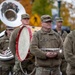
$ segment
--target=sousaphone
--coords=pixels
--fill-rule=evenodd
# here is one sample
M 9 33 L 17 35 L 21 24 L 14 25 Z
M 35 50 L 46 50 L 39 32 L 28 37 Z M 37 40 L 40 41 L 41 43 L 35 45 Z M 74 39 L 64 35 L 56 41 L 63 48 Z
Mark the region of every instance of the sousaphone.
M 26 13 L 26 12 L 23 6 L 18 2 L 14 0 L 7 0 L 3 2 L 2 2 L 0 6 L 0 18 L 3 23 L 8 26 L 12 27 L 16 27 L 21 25 L 21 15 Z
M 21 23 L 21 15 L 26 13 L 26 12 L 24 8 L 20 3 L 14 0 L 6 0 L 4 1 L 0 4 L 0 19 L 6 26 L 10 26 L 10 27 L 17 27 L 20 26 L 22 23 Z M 5 51 L 5 55 L 4 55 L 0 53 L 0 60 L 11 60 L 14 57 L 9 49 Z M 0 36 L 2 36 L 3 35 L 3 32 L 2 33 L 0 33 Z M 5 31 L 4 32 L 5 32 Z

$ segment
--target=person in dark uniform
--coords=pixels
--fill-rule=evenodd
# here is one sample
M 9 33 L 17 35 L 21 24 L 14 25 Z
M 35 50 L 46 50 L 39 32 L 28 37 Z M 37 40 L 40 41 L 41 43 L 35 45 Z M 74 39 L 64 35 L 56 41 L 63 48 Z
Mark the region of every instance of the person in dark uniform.
M 16 73 L 20 71 L 23 73 L 27 73 L 25 72 L 30 73 L 31 73 L 34 67 L 34 63 L 33 60 L 34 62 L 33 58 L 32 60 L 33 56 L 30 52 L 29 57 L 29 58 L 25 60 L 22 61 L 22 62 L 18 60 L 18 59 L 16 55 L 16 49 L 15 44 L 16 46 L 16 41 L 17 35 L 18 35 L 21 28 L 21 27 L 19 27 L 15 29 L 12 33 L 11 38 L 10 36 L 10 41 L 9 45 L 10 49 L 15 57 L 15 64 L 13 69 L 14 73 Z M 29 26 L 30 26 L 29 23 L 30 15 L 26 13 L 27 14 L 22 14 L 21 17 L 22 26 L 21 24 L 22 28 L 24 25 L 24 27 Z M 20 75 L 19 73 L 18 75 Z M 25 42 L 26 42 L 26 41 L 25 40 Z
M 56 32 L 60 35 L 63 41 L 64 41 L 66 36 L 67 36 L 67 31 L 62 29 L 63 22 L 63 18 L 61 17 L 57 17 L 56 20 L 56 28 L 53 30 Z
M 51 27 L 52 23 L 52 17 L 51 19 L 50 15 L 42 15 L 41 18 L 41 22 L 42 28 L 38 31 L 34 33 L 31 41 L 30 47 L 30 51 L 35 57 L 35 61 L 36 71 L 35 75 L 60 75 L 60 68 L 62 53 L 62 49 L 61 51 L 62 47 L 62 41 L 59 35 L 54 31 L 53 31 Z
M 63 18 L 61 17 L 57 17 L 56 20 L 56 28 L 53 30 L 56 32 L 60 35 L 64 43 L 64 41 L 68 33 L 64 30 L 62 28 L 63 22 Z M 67 63 L 63 55 L 62 62 L 60 67 L 61 69 L 62 75 L 66 75 L 66 71 Z
M 0 55 L 6 56 L 6 55 L 9 50 L 9 40 L 11 33 L 12 32 L 14 28 L 12 27 L 7 26 L 7 28 L 6 28 L 4 36 L 0 38 Z M 0 75 L 9 75 L 10 70 L 12 73 L 12 69 L 14 64 L 14 58 L 11 59 L 10 60 L 8 59 L 4 60 L 0 60 Z

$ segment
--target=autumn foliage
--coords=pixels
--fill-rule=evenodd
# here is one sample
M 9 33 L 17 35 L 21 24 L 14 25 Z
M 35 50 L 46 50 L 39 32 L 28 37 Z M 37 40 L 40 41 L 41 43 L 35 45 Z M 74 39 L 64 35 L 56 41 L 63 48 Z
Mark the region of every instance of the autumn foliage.
M 27 13 L 31 15 L 32 10 L 31 12 L 32 7 L 31 0 L 21 0 L 20 2 L 23 6 L 25 9 Z

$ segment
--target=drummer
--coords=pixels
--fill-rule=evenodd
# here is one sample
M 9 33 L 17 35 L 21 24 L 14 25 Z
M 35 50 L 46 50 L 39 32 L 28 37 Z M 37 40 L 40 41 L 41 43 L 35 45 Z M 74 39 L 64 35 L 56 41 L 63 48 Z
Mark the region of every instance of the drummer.
M 4 36 L 0 38 L 0 54 L 1 54 L 6 57 L 6 55 L 9 49 L 9 40 L 11 33 L 14 29 L 13 27 L 7 26 L 5 32 Z M 0 75 L 9 75 L 9 72 L 13 70 L 12 69 L 14 64 L 14 58 L 10 60 L 9 59 L 7 60 L 0 60 Z
M 15 29 L 12 34 L 10 38 L 10 42 L 9 45 L 10 49 L 15 56 L 16 51 L 15 47 L 16 43 L 16 39 L 20 29 L 21 29 L 21 27 L 19 27 Z M 29 25 L 29 21 L 30 17 L 29 14 L 22 14 L 21 17 L 22 26 L 21 24 L 22 28 L 23 26 L 28 26 Z
M 16 46 L 15 48 L 16 44 L 16 40 L 17 36 L 19 33 L 20 29 L 24 26 L 27 26 L 25 27 L 29 26 L 29 22 L 30 16 L 29 14 L 22 14 L 21 17 L 22 26 L 21 24 L 22 27 L 19 27 L 14 30 L 10 38 L 10 42 L 9 45 L 10 49 L 15 56 L 15 65 L 13 70 L 15 71 L 19 71 L 21 67 L 22 68 L 24 72 L 24 69 L 28 71 L 29 73 L 31 69 L 32 71 L 32 66 L 34 66 L 34 64 L 32 64 L 31 60 L 27 60 L 20 62 L 17 57 L 16 56 Z M 20 63 L 22 64 L 20 68 Z

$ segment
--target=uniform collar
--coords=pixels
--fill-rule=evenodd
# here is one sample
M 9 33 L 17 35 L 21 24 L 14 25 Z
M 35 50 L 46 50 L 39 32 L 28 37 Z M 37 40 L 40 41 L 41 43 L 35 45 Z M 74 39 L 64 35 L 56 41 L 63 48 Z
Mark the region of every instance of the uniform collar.
M 42 27 L 41 29 L 41 34 L 54 34 L 54 31 L 52 29 L 48 32 L 43 31 Z

